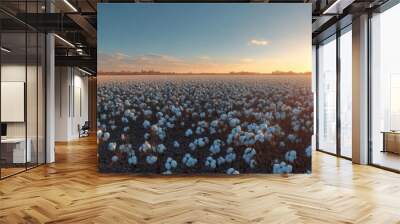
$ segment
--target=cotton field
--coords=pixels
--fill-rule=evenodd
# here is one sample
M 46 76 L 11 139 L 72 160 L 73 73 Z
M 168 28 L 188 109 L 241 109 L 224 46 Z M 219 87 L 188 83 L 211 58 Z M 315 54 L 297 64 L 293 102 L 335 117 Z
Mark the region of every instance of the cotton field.
M 167 174 L 196 173 L 221 173 L 232 175 L 247 173 L 311 173 L 311 138 L 313 130 L 313 100 L 311 90 L 311 77 L 307 75 L 189 75 L 161 75 L 99 76 L 98 85 L 97 107 L 98 109 L 97 134 L 99 146 L 99 161 L 100 171 L 107 172 L 158 173 Z

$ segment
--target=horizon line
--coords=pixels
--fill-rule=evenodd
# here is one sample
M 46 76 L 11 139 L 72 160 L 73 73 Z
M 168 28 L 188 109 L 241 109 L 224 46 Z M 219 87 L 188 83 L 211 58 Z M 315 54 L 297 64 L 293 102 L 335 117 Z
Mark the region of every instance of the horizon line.
M 168 72 L 154 71 L 148 70 L 150 71 L 99 71 L 97 72 L 98 74 L 103 73 L 146 73 L 169 74 L 236 74 L 240 73 L 253 74 L 279 74 L 286 73 L 305 74 L 312 73 L 312 71 L 299 72 L 295 71 L 282 71 L 262 72 L 251 72 L 245 71 L 233 72 L 235 71 L 227 72 Z

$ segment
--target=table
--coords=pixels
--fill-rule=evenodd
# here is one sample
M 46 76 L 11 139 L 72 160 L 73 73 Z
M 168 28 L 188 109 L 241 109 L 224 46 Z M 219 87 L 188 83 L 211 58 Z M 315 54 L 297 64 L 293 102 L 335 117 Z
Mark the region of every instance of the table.
M 2 159 L 6 159 L 6 163 L 12 163 L 17 164 L 22 163 L 31 162 L 31 146 L 32 144 L 31 139 L 27 138 L 28 139 L 22 138 L 8 138 L 4 139 L 1 139 L 1 148 L 2 152 L 1 153 Z M 26 142 L 28 143 L 25 152 L 25 148 Z
M 389 152 L 393 153 L 400 154 L 400 131 L 384 131 L 380 133 L 384 134 L 383 135 L 383 151 L 381 152 Z

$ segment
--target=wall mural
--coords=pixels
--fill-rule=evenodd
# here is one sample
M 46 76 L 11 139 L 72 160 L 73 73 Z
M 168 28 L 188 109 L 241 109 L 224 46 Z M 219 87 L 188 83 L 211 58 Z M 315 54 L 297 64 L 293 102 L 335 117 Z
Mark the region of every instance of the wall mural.
M 98 116 L 98 137 L 99 171 L 104 172 L 123 172 L 169 174 L 216 173 L 232 175 L 247 173 L 311 173 L 311 138 L 313 131 L 313 98 L 311 90 L 311 7 L 307 4 L 98 4 L 98 94 L 97 98 Z

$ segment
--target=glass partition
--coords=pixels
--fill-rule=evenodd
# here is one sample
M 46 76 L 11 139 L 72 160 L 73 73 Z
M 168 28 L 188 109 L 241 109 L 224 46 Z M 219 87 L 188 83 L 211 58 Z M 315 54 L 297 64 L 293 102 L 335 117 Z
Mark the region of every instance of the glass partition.
M 45 50 L 45 35 L 32 27 L 22 22 L 17 20 L 10 15 L 0 12 L 0 45 L 1 49 L 0 66 L 0 88 L 1 92 L 0 105 L 1 136 L 0 153 L 0 179 L 4 178 L 37 166 L 41 164 L 45 163 L 45 61 L 46 57 Z M 19 1 L 17 5 L 15 1 L 13 2 L 0 2 L 0 7 L 6 7 L 19 13 L 34 13 L 43 11 L 43 1 Z
M 26 32 L 4 33 L 4 31 L 1 35 L 2 54 L 1 59 L 1 119 L 2 130 L 1 145 L 1 172 L 2 178 L 26 170 L 26 162 L 31 162 L 31 152 L 27 144 L 26 137 L 27 130 L 25 105 L 27 72 L 26 61 L 27 57 L 26 46 Z

